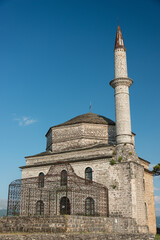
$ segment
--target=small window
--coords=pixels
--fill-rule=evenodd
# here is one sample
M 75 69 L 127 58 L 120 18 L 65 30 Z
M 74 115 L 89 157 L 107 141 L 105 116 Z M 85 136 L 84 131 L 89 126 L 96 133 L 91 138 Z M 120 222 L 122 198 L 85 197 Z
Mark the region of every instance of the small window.
M 86 216 L 94 216 L 95 214 L 95 207 L 94 200 L 92 198 L 88 197 L 87 199 L 86 197 L 85 204 L 85 212 Z
M 85 179 L 91 181 L 92 181 L 92 168 L 88 167 L 85 169 Z
M 39 187 L 44 187 L 44 173 L 42 171 L 39 175 L 38 184 Z
M 44 214 L 44 205 L 43 201 L 39 200 L 38 202 L 37 200 L 36 207 L 36 214 L 39 215 L 43 216 Z
M 145 179 L 143 179 L 143 188 L 145 192 Z
M 66 186 L 67 184 L 67 171 L 66 170 L 62 170 L 61 173 L 61 186 Z
M 148 213 L 147 208 L 147 204 L 145 202 L 145 208 L 146 220 L 148 220 Z

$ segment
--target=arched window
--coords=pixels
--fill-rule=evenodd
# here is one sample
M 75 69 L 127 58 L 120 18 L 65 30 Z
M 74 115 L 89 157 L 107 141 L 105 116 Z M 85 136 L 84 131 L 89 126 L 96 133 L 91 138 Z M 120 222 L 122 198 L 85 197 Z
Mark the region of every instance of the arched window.
M 88 167 L 85 169 L 85 179 L 91 181 L 92 181 L 92 168 Z
M 43 217 L 44 213 L 44 204 L 42 200 L 38 200 L 40 201 L 37 201 L 36 206 L 36 214 L 38 215 L 42 215 Z
M 68 198 L 66 197 L 62 197 L 60 201 L 60 214 L 64 215 L 65 214 L 71 215 L 70 214 L 70 202 Z
M 86 197 L 85 204 L 85 215 L 88 216 L 94 216 L 95 214 L 95 207 L 94 200 L 92 198 L 88 197 L 87 199 Z
M 42 172 L 40 173 L 39 173 L 38 186 L 40 187 L 44 187 L 44 173 Z
M 67 184 L 67 171 L 66 170 L 62 170 L 61 173 L 61 186 L 66 186 Z

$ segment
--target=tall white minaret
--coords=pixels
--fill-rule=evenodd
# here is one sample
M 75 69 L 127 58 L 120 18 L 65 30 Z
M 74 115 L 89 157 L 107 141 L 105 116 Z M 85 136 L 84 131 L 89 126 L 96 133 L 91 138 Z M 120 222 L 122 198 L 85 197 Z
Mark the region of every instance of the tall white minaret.
M 126 52 L 121 31 L 120 26 L 118 26 L 116 36 L 114 52 L 114 57 L 115 75 L 115 79 L 110 82 L 110 84 L 115 90 L 115 102 L 116 124 L 116 137 L 117 145 L 122 144 L 134 144 L 132 143 L 131 124 L 130 113 L 129 92 L 129 87 L 132 85 L 133 81 L 129 78 L 128 77 L 127 69 Z

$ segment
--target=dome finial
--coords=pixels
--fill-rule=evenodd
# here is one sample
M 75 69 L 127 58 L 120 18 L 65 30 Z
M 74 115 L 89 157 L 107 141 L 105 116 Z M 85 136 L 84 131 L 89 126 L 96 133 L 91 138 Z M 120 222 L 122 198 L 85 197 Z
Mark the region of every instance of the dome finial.
M 90 105 L 89 108 L 91 114 L 91 103 L 90 101 Z

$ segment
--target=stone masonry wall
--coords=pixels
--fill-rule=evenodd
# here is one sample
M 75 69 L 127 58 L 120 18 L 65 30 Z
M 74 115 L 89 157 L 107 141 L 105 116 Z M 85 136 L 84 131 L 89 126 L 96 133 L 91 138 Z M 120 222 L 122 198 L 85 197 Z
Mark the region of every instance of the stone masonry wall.
M 65 215 L 61 216 L 45 217 L 4 217 L 0 219 L 0 232 L 95 232 L 118 233 L 137 233 L 137 227 L 135 222 L 133 219 L 121 218 L 115 218 L 97 217 L 79 216 Z
M 136 233 L 137 228 L 133 219 L 119 218 L 111 218 L 71 216 L 67 215 L 65 216 L 56 216 L 51 218 L 37 217 L 9 217 L 11 218 L 4 217 L 0 219 L 0 240 L 32 240 L 30 239 L 39 240 L 69 240 L 73 239 L 80 240 L 143 240 L 154 240 L 154 235 L 148 234 L 149 233 L 144 234 Z M 22 232 L 21 234 L 15 232 Z M 11 232 L 14 232 L 13 236 Z M 38 232 L 37 234 L 34 232 Z M 10 232 L 10 234 L 7 233 Z
M 73 150 L 83 148 L 87 146 L 90 146 L 100 144 L 107 144 L 108 141 L 105 139 L 91 139 L 87 138 L 89 139 L 82 137 L 77 138 L 79 139 L 67 140 L 63 142 L 58 143 L 54 143 L 54 145 L 52 145 L 52 151 L 55 153 L 68 150 Z
M 140 165 L 136 163 L 132 162 L 130 164 L 131 183 L 132 204 L 132 212 L 133 216 L 136 220 L 139 225 L 146 225 L 147 223 L 145 215 L 145 211 L 144 196 L 143 180 L 144 174 L 144 168 Z
M 155 212 L 154 197 L 153 184 L 153 178 L 152 174 L 146 171 L 144 173 L 144 182 L 145 196 L 146 210 L 146 214 L 147 220 L 149 227 L 149 231 L 154 234 L 156 233 L 156 229 Z
M 115 79 L 121 77 L 127 78 L 128 77 L 127 70 L 126 52 L 123 48 L 117 48 L 114 52 L 114 59 L 115 75 Z
M 61 199 L 67 196 L 69 203 L 69 210 L 71 215 L 86 215 L 86 210 L 85 206 L 87 197 L 94 199 L 94 214 L 97 216 L 108 216 L 108 207 L 107 189 L 102 185 L 98 183 L 92 182 L 88 182 L 83 178 L 78 177 L 74 172 L 70 164 L 58 164 L 52 166 L 47 174 L 44 178 L 44 186 L 39 188 L 39 184 L 38 178 L 26 178 L 22 179 L 21 191 L 20 210 L 20 216 L 33 216 L 37 214 L 36 205 L 39 200 L 43 201 L 44 205 L 44 215 L 50 216 L 59 215 L 60 213 Z M 66 170 L 68 174 L 67 181 L 67 188 L 61 184 L 61 174 L 62 170 Z M 9 206 L 12 212 L 14 207 L 13 206 L 16 200 L 12 195 L 12 191 L 10 193 L 12 201 L 9 201 Z
M 0 220 L 0 230 L 1 234 L 3 232 L 64 232 L 65 230 L 65 216 L 52 216 L 51 218 L 37 217 L 21 217 L 17 216 L 19 217 L 2 217 Z
M 129 185 L 130 179 L 130 174 L 128 170 L 130 164 L 126 163 L 118 163 L 112 166 L 110 163 L 110 159 L 101 159 L 94 161 L 85 161 L 78 163 L 79 162 L 71 163 L 71 164 L 76 174 L 82 177 L 86 176 L 85 175 L 85 170 L 87 167 L 91 167 L 93 172 L 93 181 L 98 182 L 104 185 L 108 188 L 109 194 L 109 216 L 115 216 L 132 217 L 131 198 L 130 183 Z
M 105 157 L 103 156 L 111 157 L 114 149 L 114 146 L 106 146 L 104 147 L 94 146 L 94 148 L 86 148 L 88 147 L 78 150 L 65 152 L 59 153 L 48 153 L 48 155 L 43 155 L 31 157 L 26 157 L 26 164 L 27 166 L 32 165 L 43 164 L 50 163 L 54 163 L 58 161 L 69 161 L 82 159 L 89 159 L 87 158 L 93 159 L 100 156 Z M 29 170 L 28 170 L 26 171 L 31 171 Z M 24 171 L 23 169 L 22 171 Z
M 85 171 L 86 167 L 91 167 L 93 171 L 93 181 L 103 184 L 109 189 L 109 212 L 110 216 L 115 216 L 134 217 L 138 222 L 141 226 L 146 225 L 145 210 L 144 192 L 143 185 L 144 171 L 143 166 L 136 163 L 131 167 L 130 163 L 125 162 L 117 163 L 113 166 L 110 164 L 111 158 L 114 153 L 114 149 L 113 145 L 108 147 L 105 147 L 89 149 L 84 149 L 80 151 L 75 151 L 58 154 L 44 156 L 40 156 L 27 158 L 27 165 L 35 164 L 44 162 L 46 163 L 60 161 L 67 161 L 69 160 L 76 174 L 81 177 L 85 179 Z M 29 177 L 33 177 L 37 176 L 42 170 L 46 174 L 50 167 L 51 166 L 43 166 L 39 167 L 37 166 L 27 169 L 23 169 L 22 174 L 22 178 Z M 151 219 L 153 214 L 153 210 L 148 212 L 150 216 L 148 219 L 148 225 L 155 225 Z M 93 160 L 96 156 L 101 157 L 100 156 L 104 157 L 107 153 L 108 157 L 100 159 Z M 150 185 L 147 191 L 153 194 L 153 186 Z M 127 156 L 131 158 L 133 154 L 130 157 L 130 151 Z M 78 159 L 82 159 L 79 162 Z M 84 161 L 82 161 L 83 156 Z M 87 159 L 91 158 L 91 160 Z M 153 230 L 149 229 L 153 232 Z
M 85 168 L 87 167 L 91 167 L 93 171 L 93 180 L 100 183 L 104 185 L 108 188 L 109 196 L 109 216 L 117 216 L 130 217 L 135 218 L 138 224 L 142 226 L 146 225 L 145 213 L 144 202 L 143 177 L 144 172 L 143 167 L 136 163 L 124 162 L 114 164 L 116 165 L 111 165 L 109 159 L 103 159 L 95 161 L 90 161 L 77 163 L 77 162 L 71 164 L 76 174 L 84 178 Z
M 38 166 L 40 167 L 36 166 L 38 167 L 33 167 L 28 169 L 27 167 L 27 169 L 23 169 L 22 172 L 22 179 L 26 178 L 37 177 L 38 177 L 40 172 L 42 172 L 46 175 L 48 172 L 51 166 Z
M 30 234 L 16 235 L 18 234 L 10 235 L 12 234 L 8 235 L 0 234 L 0 239 L 3 240 L 33 240 L 31 239 L 38 240 L 154 240 L 154 235 L 148 234 L 115 234 L 97 233 L 80 233 L 72 234 L 74 233 L 57 234 L 59 233 L 53 234 L 47 234 L 41 233 L 39 234 Z
M 140 158 L 139 159 L 140 163 L 145 169 L 149 170 L 149 165 L 150 163 Z
M 146 225 L 145 212 L 144 199 L 143 180 L 143 167 L 136 163 L 132 164 L 132 168 L 130 162 L 126 162 L 116 163 L 113 167 L 110 163 L 111 159 L 109 158 L 105 158 L 92 161 L 94 160 L 87 161 L 75 162 L 70 163 L 74 170 L 77 175 L 85 179 L 85 170 L 87 167 L 91 167 L 93 171 L 93 181 L 100 183 L 104 185 L 108 188 L 109 192 L 108 191 L 109 199 L 109 216 L 117 216 L 130 217 L 134 217 L 141 226 Z M 27 171 L 32 172 L 33 176 L 38 169 L 37 168 L 31 168 L 26 171 L 26 177 L 27 175 Z M 77 156 L 75 151 L 75 160 Z M 43 167 L 41 167 L 41 171 L 43 171 Z M 38 171 L 36 174 L 38 175 Z
M 47 139 L 47 150 L 51 148 L 50 146 L 51 142 L 51 135 L 52 133 L 52 152 L 60 152 L 73 149 L 76 149 L 97 144 L 112 144 L 112 145 L 116 143 L 115 134 L 116 136 L 115 130 L 115 126 L 104 125 L 98 124 L 92 124 L 82 123 L 80 124 L 76 124 L 67 126 L 57 127 L 52 128 L 51 132 L 48 134 Z

